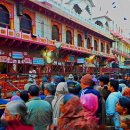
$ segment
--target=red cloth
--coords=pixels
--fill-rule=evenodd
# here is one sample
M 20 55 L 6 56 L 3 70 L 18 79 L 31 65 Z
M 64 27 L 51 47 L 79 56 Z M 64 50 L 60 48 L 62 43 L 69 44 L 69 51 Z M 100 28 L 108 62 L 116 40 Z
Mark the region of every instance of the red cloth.
M 10 123 L 9 121 L 7 128 L 6 126 L 6 130 L 34 130 L 33 126 L 30 125 L 26 125 L 19 121 L 11 121 Z
M 80 130 L 78 129 L 83 130 L 98 130 L 98 119 L 94 116 L 89 116 L 87 112 L 83 109 L 81 104 L 80 103 L 80 99 L 76 96 L 75 96 L 67 102 L 63 107 L 64 107 L 64 111 L 63 115 L 59 118 L 58 127 L 59 130 Z

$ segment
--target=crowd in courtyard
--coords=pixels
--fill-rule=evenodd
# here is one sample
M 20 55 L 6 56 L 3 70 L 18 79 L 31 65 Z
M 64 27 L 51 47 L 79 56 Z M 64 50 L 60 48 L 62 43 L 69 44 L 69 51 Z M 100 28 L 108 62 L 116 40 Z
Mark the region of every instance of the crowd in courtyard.
M 121 76 L 114 77 L 110 77 L 106 75 L 101 75 L 97 78 L 95 75 L 85 74 L 81 76 L 69 74 L 67 77 L 56 75 L 52 76 L 51 80 L 49 80 L 48 76 L 44 75 L 40 86 L 38 86 L 35 80 L 35 77 L 29 77 L 28 82 L 24 87 L 23 91 L 15 93 L 15 95 L 11 95 L 9 99 L 4 99 L 0 98 L 0 115 L 1 117 L 0 130 L 130 130 L 130 77 L 128 76 L 121 77 Z M 0 90 L 2 91 L 2 86 Z

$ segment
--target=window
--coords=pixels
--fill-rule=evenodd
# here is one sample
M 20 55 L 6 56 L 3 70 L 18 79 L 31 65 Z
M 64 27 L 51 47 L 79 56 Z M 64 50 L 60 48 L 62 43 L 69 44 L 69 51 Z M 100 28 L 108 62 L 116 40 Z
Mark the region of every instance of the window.
M 107 54 L 111 53 L 110 52 L 110 48 L 108 44 L 107 46 Z
M 79 33 L 78 35 L 78 46 L 81 47 L 82 47 L 82 37 Z
M 52 40 L 60 41 L 59 40 L 59 30 L 57 26 L 55 25 L 53 25 L 52 28 Z
M 71 44 L 72 44 L 72 36 L 71 31 L 67 30 L 66 33 L 66 43 Z
M 101 43 L 101 52 L 104 52 L 104 46 L 102 42 Z
M 97 51 L 98 51 L 98 47 L 97 42 L 98 41 L 94 40 L 94 50 Z
M 22 32 L 27 33 L 32 33 L 32 21 L 29 15 L 23 14 L 25 15 L 21 16 L 20 26 L 20 30 L 22 30 Z
M 90 40 L 90 38 L 87 38 L 87 49 L 90 49 L 91 45 Z
M 103 27 L 103 26 L 102 22 L 98 21 L 97 21 L 94 23 L 102 27 Z
M 7 8 L 2 5 L 0 5 L 0 27 L 2 27 L 6 28 L 6 26 L 10 27 L 9 13 L 7 9 L 5 9 Z

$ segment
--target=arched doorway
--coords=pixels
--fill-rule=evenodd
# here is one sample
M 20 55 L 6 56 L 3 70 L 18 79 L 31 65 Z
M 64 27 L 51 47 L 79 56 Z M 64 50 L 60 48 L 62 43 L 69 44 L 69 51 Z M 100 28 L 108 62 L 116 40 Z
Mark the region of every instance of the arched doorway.
M 21 15 L 20 26 L 20 30 L 25 33 L 29 33 L 27 34 L 32 33 L 32 21 L 29 15 L 25 14 L 22 16 Z
M 0 4 L 0 27 L 2 27 L 6 28 L 6 27 L 10 28 L 10 22 L 9 17 L 9 13 L 5 6 L 4 6 Z
M 60 41 L 59 40 L 59 28 L 55 25 L 53 25 L 52 28 L 52 40 Z
M 102 27 L 103 27 L 103 26 L 102 22 L 98 21 L 97 21 L 94 23 Z
M 81 34 L 78 34 L 78 46 L 81 47 L 82 47 L 82 38 Z
M 71 31 L 67 30 L 66 33 L 66 43 L 71 44 L 72 44 L 72 36 Z

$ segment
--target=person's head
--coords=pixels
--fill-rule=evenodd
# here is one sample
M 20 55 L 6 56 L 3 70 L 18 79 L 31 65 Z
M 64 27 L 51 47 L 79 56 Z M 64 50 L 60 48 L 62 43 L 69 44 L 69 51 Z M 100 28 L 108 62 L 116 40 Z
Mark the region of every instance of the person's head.
M 79 77 L 76 75 L 74 75 L 74 80 L 77 81 L 79 80 Z
M 60 107 L 62 113 L 65 113 L 64 105 L 71 99 L 75 96 L 72 94 L 66 94 L 63 99 L 63 102 Z
M 47 76 L 46 78 L 45 75 L 42 79 L 42 83 L 48 82 Z
M 81 88 L 84 89 L 84 88 L 89 87 L 93 85 L 93 80 L 91 75 L 89 74 L 87 74 L 83 76 L 82 77 L 80 81 L 81 83 Z
M 26 90 L 22 91 L 20 94 L 20 98 L 25 102 L 27 102 L 29 100 L 28 91 Z
M 65 82 L 65 80 L 64 76 L 61 75 L 60 78 L 60 82 Z
M 73 94 L 66 94 L 63 99 L 63 101 L 61 105 L 60 104 L 60 109 L 63 115 L 71 118 L 72 116 L 77 114 L 78 112 L 82 110 L 82 105 L 80 104 L 80 100 L 78 96 L 74 96 Z
M 4 118 L 7 122 L 15 120 L 19 120 L 24 122 L 28 114 L 27 112 L 27 108 L 25 104 L 23 103 L 25 102 L 16 101 L 12 101 L 8 103 L 7 102 L 6 107 L 4 113 Z
M 15 100 L 20 101 L 21 101 L 21 98 L 18 96 L 17 95 L 13 96 L 10 100 L 11 101 L 17 101 Z
M 39 88 L 35 85 L 31 85 L 28 90 L 28 94 L 29 98 L 31 98 L 39 96 Z
M 108 84 L 108 90 L 111 92 L 117 92 L 119 87 L 119 83 L 118 80 L 112 79 L 111 79 Z
M 122 95 L 130 98 L 130 88 L 125 88 Z
M 91 93 L 90 94 L 86 94 L 82 96 L 81 95 L 80 101 L 82 105 L 85 110 L 85 111 L 90 112 L 92 113 L 90 114 L 94 115 L 96 112 L 98 108 L 98 97 L 95 95 Z
M 68 79 L 69 80 L 74 80 L 74 76 L 71 74 L 69 74 Z
M 93 78 L 94 85 L 98 85 L 98 80 L 95 78 Z
M 100 85 L 102 87 L 104 87 L 104 85 L 107 85 L 109 81 L 109 77 L 107 75 L 103 75 L 99 77 Z
M 69 93 L 68 89 L 67 82 L 60 82 L 57 86 L 56 91 L 56 95 L 63 95 Z
M 44 95 L 46 96 L 51 95 L 55 95 L 56 87 L 55 88 L 54 84 L 50 83 L 48 83 L 44 85 Z
M 116 105 L 116 111 L 121 115 L 125 115 L 130 114 L 130 98 L 128 97 L 122 96 L 119 100 L 119 101 Z
M 28 80 L 28 83 L 34 83 L 34 79 L 30 77 Z

